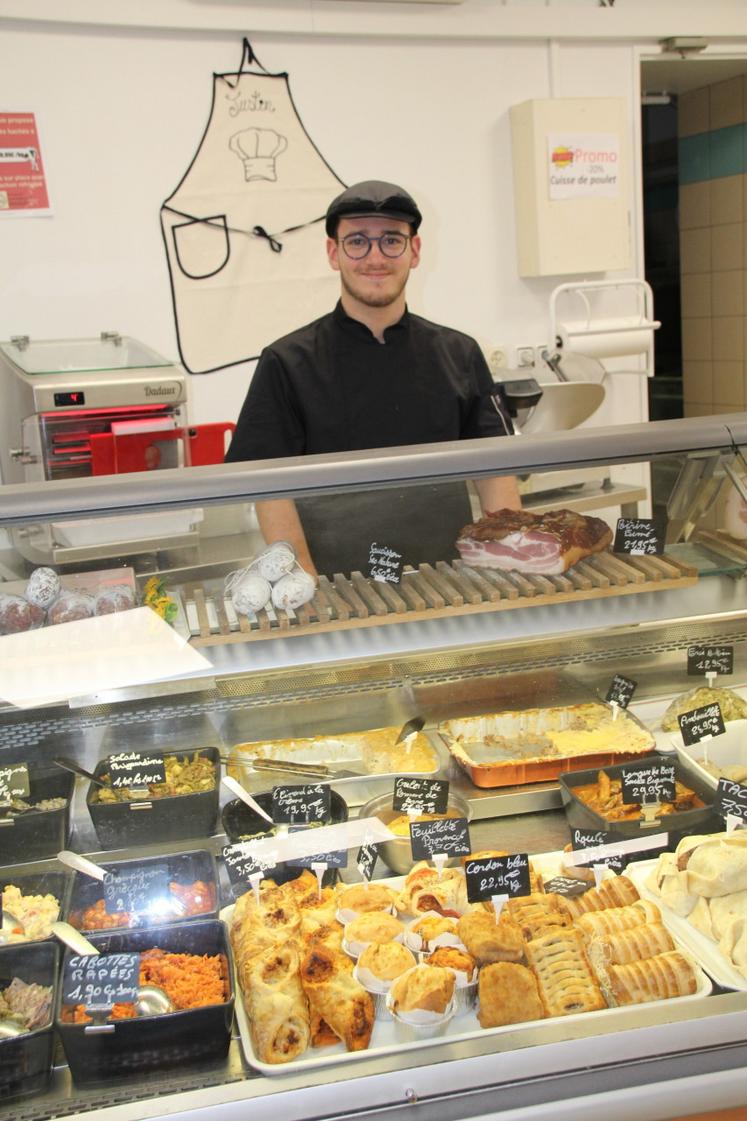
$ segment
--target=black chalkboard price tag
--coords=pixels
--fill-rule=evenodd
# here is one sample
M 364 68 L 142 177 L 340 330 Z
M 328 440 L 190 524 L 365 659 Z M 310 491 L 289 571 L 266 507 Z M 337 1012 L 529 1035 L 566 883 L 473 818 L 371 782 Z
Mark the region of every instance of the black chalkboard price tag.
M 331 790 L 329 785 L 324 783 L 274 786 L 272 790 L 272 807 L 271 812 L 274 823 L 295 823 L 328 822 L 331 815 Z
M 637 682 L 627 678 L 619 674 L 615 674 L 606 695 L 606 701 L 611 704 L 617 704 L 622 710 L 627 708 L 637 687 Z
M 370 882 L 373 877 L 374 870 L 378 854 L 376 845 L 371 844 L 367 845 L 363 845 L 359 848 L 356 859 L 356 864 L 359 871 L 364 880 Z
M 574 897 L 582 894 L 592 886 L 591 884 L 571 877 L 567 877 L 560 875 L 544 882 L 544 891 L 547 893 L 553 893 L 569 897 Z
M 691 746 L 700 742 L 707 737 L 712 737 L 724 734 L 725 726 L 720 707 L 717 701 L 682 714 L 677 718 L 685 746 Z
M 574 828 L 572 832 L 572 847 L 575 851 L 614 843 L 620 839 L 611 832 L 603 830 L 585 830 Z M 608 856 L 601 859 L 596 859 L 592 862 L 605 865 L 617 873 L 623 872 L 628 860 L 622 855 L 616 856 Z
M 740 818 L 743 822 L 747 822 L 747 786 L 722 777 L 718 781 L 713 804 L 713 810 L 725 818 L 729 815 Z
M 505 857 L 488 857 L 467 861 L 465 867 L 468 901 L 474 903 L 487 899 L 494 895 L 506 894 L 511 897 L 531 894 L 528 854 L 513 854 Z
M 140 953 L 119 953 L 121 954 L 73 955 L 66 960 L 63 982 L 62 1003 L 83 1004 L 89 1010 L 110 1010 L 115 1003 L 131 1003 L 135 1001 L 139 985 Z
M 106 873 L 103 884 L 105 909 L 107 913 L 133 912 L 138 913 L 145 912 L 153 905 L 169 896 L 169 876 L 168 867 L 164 862 L 151 865 L 142 865 Z
M 448 806 L 449 782 L 444 780 L 403 776 L 395 779 L 393 801 L 393 809 L 400 812 L 415 810 L 421 813 L 445 813 Z
M 249 883 L 252 875 L 258 872 L 265 872 L 277 863 L 276 859 L 262 859 L 253 854 L 244 843 L 238 842 L 223 847 L 221 852 L 229 879 L 232 885 Z
M 116 788 L 129 787 L 145 787 L 165 782 L 165 765 L 163 753 L 149 753 L 145 754 L 133 751 L 114 754 L 108 758 L 107 767 L 112 787 Z
M 27 797 L 30 792 L 28 763 L 16 763 L 0 767 L 0 805 L 7 805 L 14 799 Z
M 467 855 L 473 851 L 471 846 L 467 818 L 444 818 L 425 822 L 410 822 L 410 835 L 413 860 L 428 860 L 435 854 L 445 854 L 449 856 L 458 856 Z
M 388 545 L 374 542 L 369 546 L 368 565 L 368 574 L 371 579 L 377 582 L 399 584 L 402 575 L 404 560 L 403 555 Z
M 687 676 L 718 675 L 728 675 L 733 674 L 734 666 L 734 646 L 730 645 L 701 644 L 689 647 L 687 651 Z
M 673 802 L 676 796 L 674 763 L 669 763 L 663 762 L 644 762 L 627 765 L 620 771 L 622 800 L 624 804 L 642 804 L 668 802 Z
M 662 554 L 664 550 L 664 537 L 661 532 L 660 523 L 657 519 L 639 518 L 618 518 L 616 525 L 616 530 L 613 548 L 614 553 L 633 555 L 651 555 Z
M 346 868 L 348 863 L 347 849 L 328 852 L 319 852 L 309 856 L 288 859 L 284 862 L 289 866 L 311 869 L 314 863 L 326 863 L 329 868 Z M 304 826 L 297 826 L 289 828 L 289 833 L 306 832 Z

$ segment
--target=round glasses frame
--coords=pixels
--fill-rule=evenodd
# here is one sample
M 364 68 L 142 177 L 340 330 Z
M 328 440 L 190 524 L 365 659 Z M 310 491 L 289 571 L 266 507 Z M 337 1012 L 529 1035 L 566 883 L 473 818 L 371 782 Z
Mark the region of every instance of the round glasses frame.
M 376 237 L 372 237 L 363 233 L 351 233 L 339 240 L 345 253 L 350 259 L 359 260 L 365 258 L 370 252 L 373 243 L 377 242 L 382 255 L 389 258 L 397 258 L 403 255 L 412 236 L 397 232 L 389 232 Z

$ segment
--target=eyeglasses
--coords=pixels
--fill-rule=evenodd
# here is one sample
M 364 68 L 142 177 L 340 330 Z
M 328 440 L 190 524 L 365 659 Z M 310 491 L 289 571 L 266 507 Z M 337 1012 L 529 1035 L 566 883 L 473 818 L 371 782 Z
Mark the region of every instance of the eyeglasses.
M 397 232 L 389 232 L 377 237 L 371 237 L 362 233 L 352 233 L 345 236 L 340 241 L 346 255 L 352 259 L 361 259 L 367 256 L 371 249 L 372 243 L 377 242 L 382 255 L 389 258 L 398 258 L 403 254 L 412 235 L 407 235 Z

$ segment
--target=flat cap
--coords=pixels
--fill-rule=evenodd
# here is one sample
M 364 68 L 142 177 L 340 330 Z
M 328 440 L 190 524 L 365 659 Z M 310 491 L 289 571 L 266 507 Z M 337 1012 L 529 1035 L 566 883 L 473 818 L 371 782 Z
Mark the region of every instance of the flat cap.
M 416 232 L 422 220 L 422 216 L 412 196 L 401 187 L 384 181 L 372 180 L 361 182 L 350 186 L 332 201 L 327 209 L 325 226 L 328 237 L 334 237 L 339 219 L 345 217 L 357 217 L 382 216 L 408 222 Z

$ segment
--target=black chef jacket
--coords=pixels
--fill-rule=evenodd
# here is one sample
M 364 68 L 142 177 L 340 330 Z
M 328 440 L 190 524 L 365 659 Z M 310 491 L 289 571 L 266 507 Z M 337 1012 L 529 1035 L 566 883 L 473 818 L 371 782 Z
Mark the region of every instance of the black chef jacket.
M 347 316 L 339 302 L 334 311 L 272 344 L 262 352 L 225 461 L 229 462 L 430 443 L 512 433 L 512 426 L 505 411 L 499 411 L 491 397 L 492 379 L 477 343 L 471 337 L 408 313 L 385 331 L 382 345 L 365 325 Z M 466 485 L 462 482 L 381 489 L 300 499 L 296 502 L 312 556 L 320 573 L 367 571 L 368 552 L 373 542 L 402 553 L 405 565 L 452 559 L 456 554 L 454 542 L 460 528 L 472 520 Z

